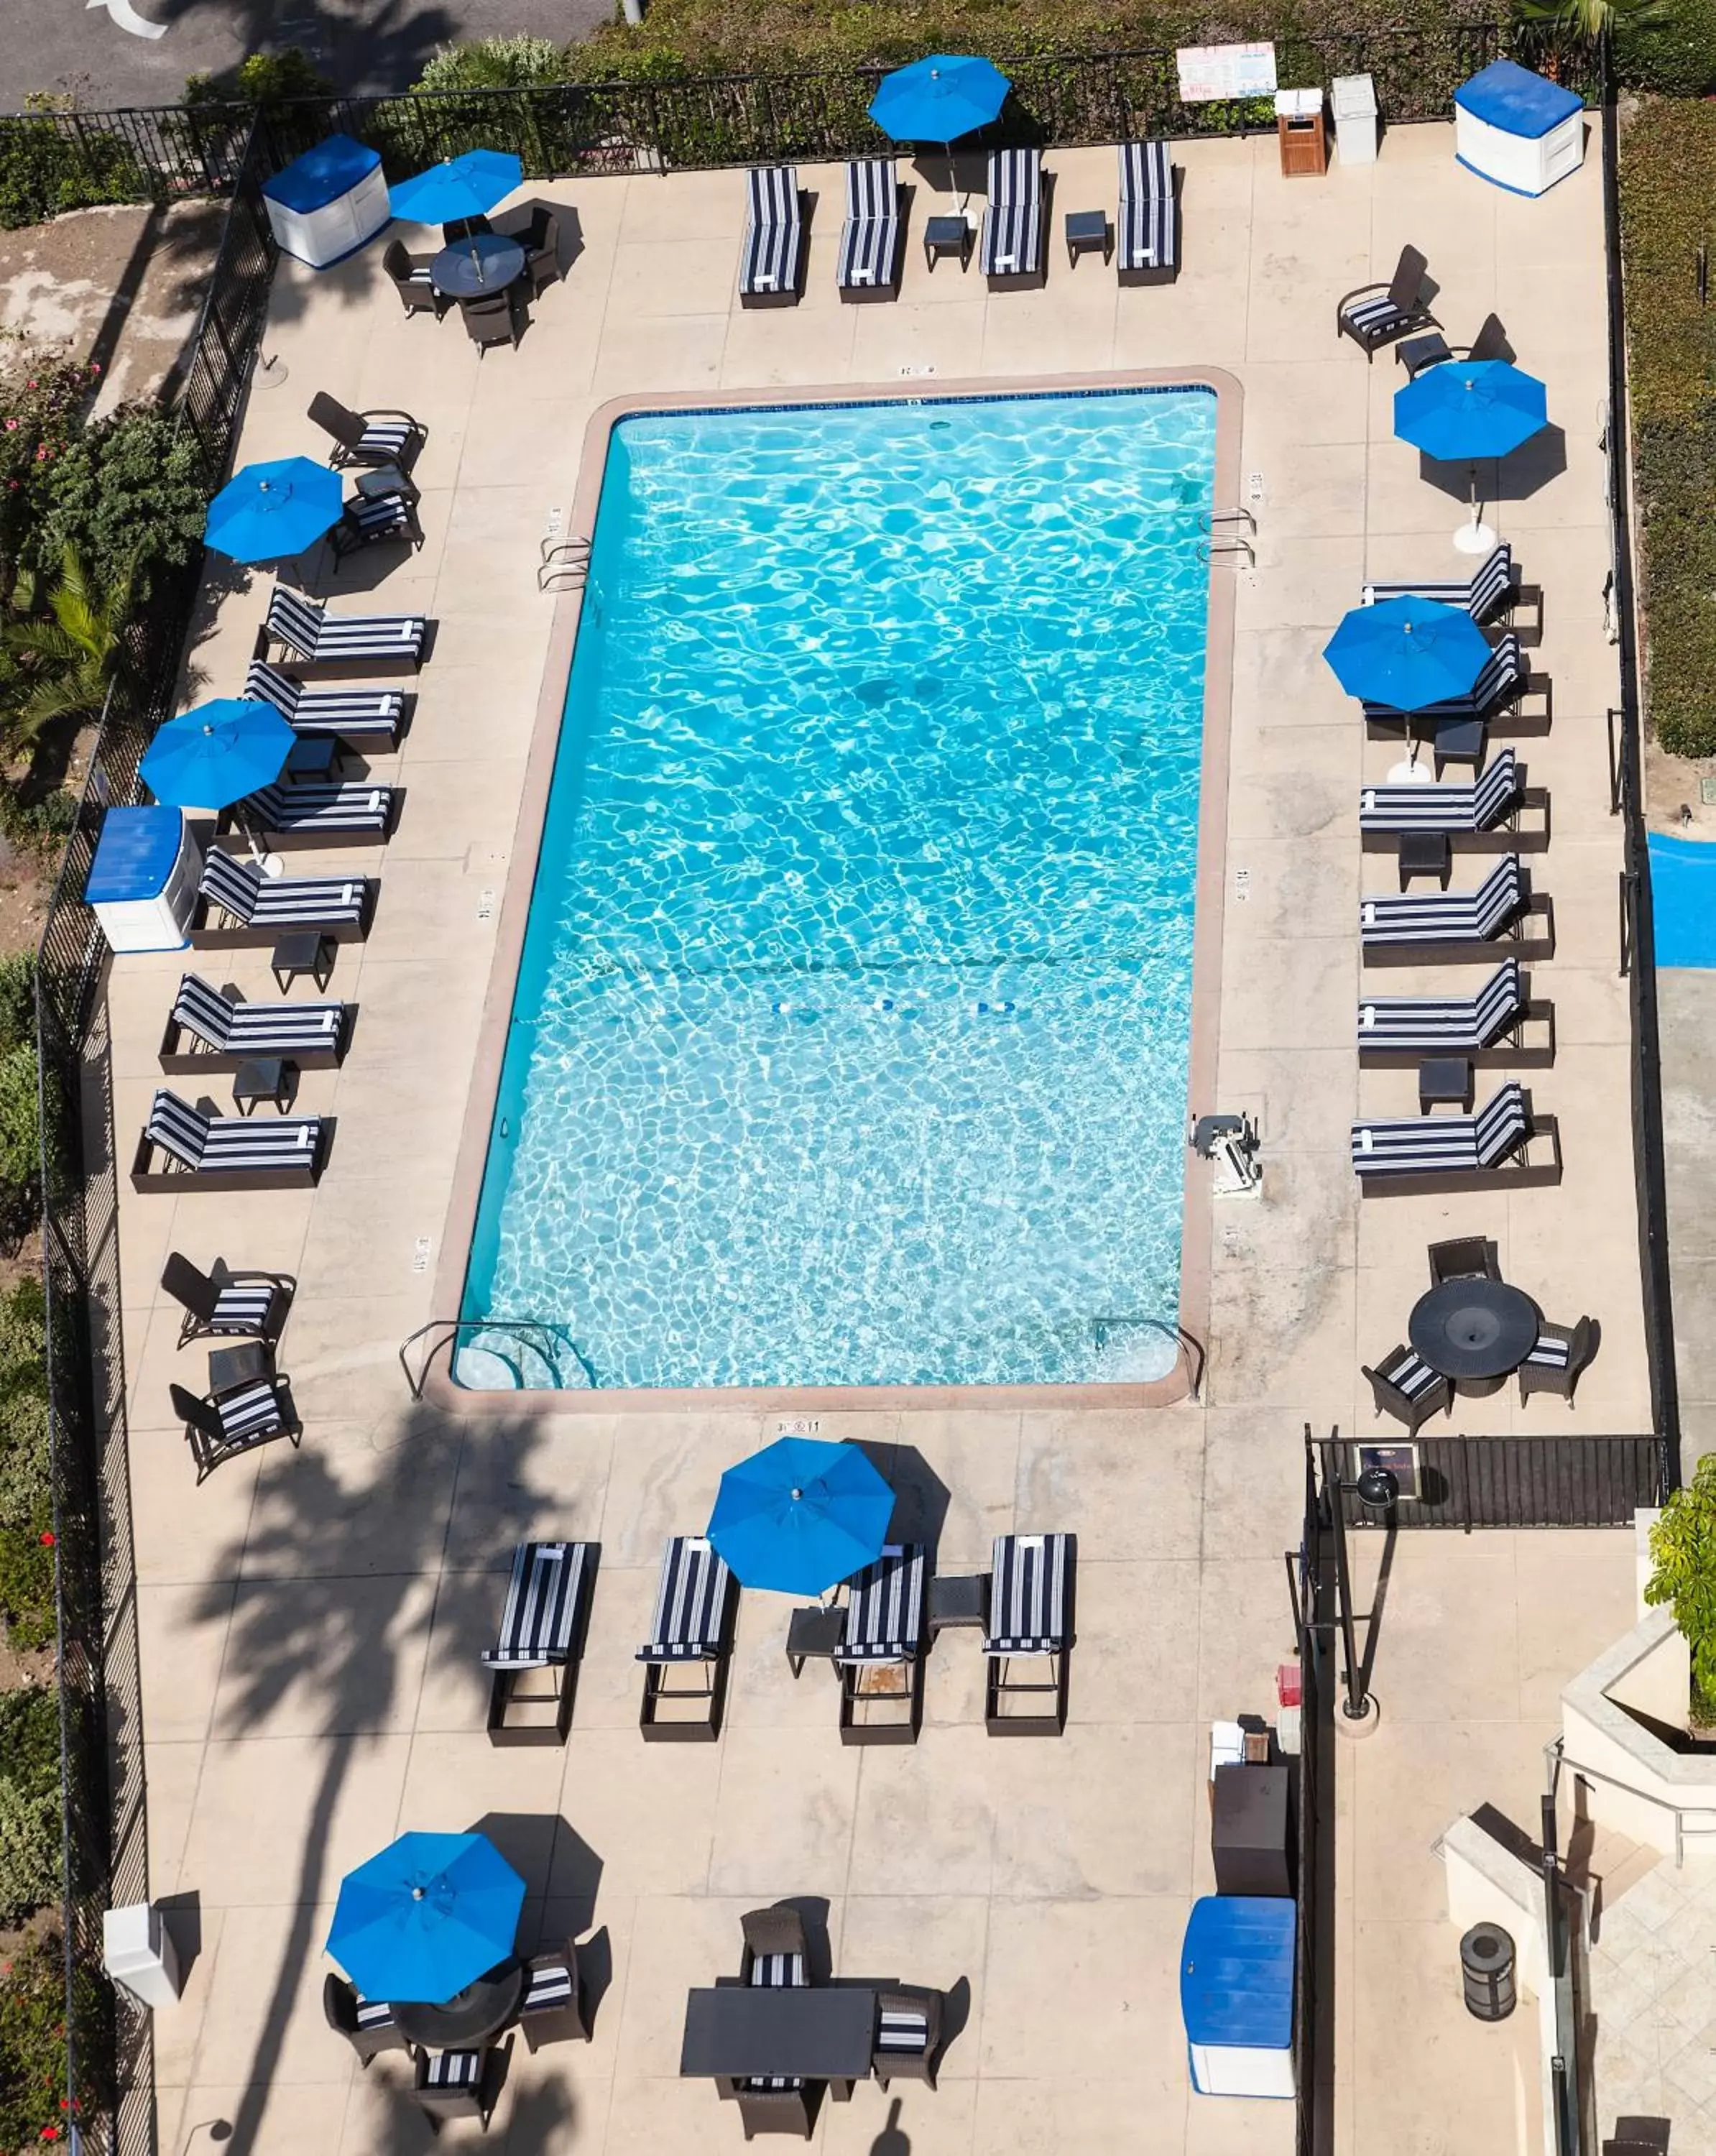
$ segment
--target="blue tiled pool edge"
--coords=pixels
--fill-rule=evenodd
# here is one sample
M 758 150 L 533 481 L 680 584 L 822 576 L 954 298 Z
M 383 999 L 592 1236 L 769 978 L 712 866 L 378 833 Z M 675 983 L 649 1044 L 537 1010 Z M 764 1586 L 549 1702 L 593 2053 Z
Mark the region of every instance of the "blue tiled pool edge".
M 429 1380 L 434 1394 L 461 1412 L 504 1412 L 527 1401 L 532 1411 L 775 1406 L 780 1409 L 983 1407 L 1164 1404 L 1195 1389 L 1207 1340 L 1210 1221 L 1206 1176 L 1191 1173 L 1189 1157 L 1182 1209 L 1179 1323 L 1186 1352 L 1169 1377 L 1147 1383 L 655 1387 L 593 1390 L 530 1387 L 478 1391 L 451 1384 L 438 1364 Z M 460 1152 L 437 1267 L 434 1310 L 445 1318 L 459 1309 L 463 1296 L 557 753 L 564 701 L 582 608 L 582 591 L 565 591 L 556 602 Z M 614 428 L 638 415 L 789 411 L 899 403 L 931 405 L 1205 390 L 1215 398 L 1216 418 L 1213 504 L 1218 511 L 1237 500 L 1241 390 L 1236 378 L 1219 370 L 1189 368 L 1085 377 L 817 387 L 783 396 L 661 394 L 613 399 L 588 422 L 568 534 L 593 535 Z M 1211 1104 L 1217 1050 L 1232 656 L 1233 584 L 1230 575 L 1213 567 L 1208 592 L 1188 1085 L 1192 1111 Z

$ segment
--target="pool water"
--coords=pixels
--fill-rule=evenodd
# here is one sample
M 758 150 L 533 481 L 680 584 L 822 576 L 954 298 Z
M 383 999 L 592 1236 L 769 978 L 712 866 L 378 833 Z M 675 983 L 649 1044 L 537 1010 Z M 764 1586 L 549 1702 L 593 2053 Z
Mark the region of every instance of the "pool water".
M 614 429 L 465 1297 L 465 1317 L 546 1321 L 565 1329 L 560 1382 L 624 1387 L 1079 1382 L 1160 1374 L 1178 1314 L 1193 919 L 1215 405 L 1209 392 L 1182 390 L 650 415 Z M 470 1332 L 458 1374 L 481 1387 L 544 1381 L 500 1328 Z

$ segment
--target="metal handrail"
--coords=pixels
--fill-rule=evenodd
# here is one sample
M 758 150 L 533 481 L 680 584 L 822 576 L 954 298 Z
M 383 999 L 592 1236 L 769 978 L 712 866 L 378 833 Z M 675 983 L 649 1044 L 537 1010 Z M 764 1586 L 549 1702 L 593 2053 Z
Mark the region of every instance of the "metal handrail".
M 579 1365 L 592 1391 L 599 1389 L 594 1368 L 564 1327 L 548 1321 L 487 1317 L 432 1319 L 414 1331 L 398 1348 L 398 1359 L 414 1400 L 421 1401 L 429 1368 L 439 1353 L 454 1345 L 461 1332 L 468 1330 L 515 1334 L 558 1372 L 552 1348 L 564 1348 Z M 408 1350 L 431 1333 L 439 1335 L 425 1353 L 414 1375 L 408 1358 Z
M 1205 1347 L 1188 1329 L 1175 1322 L 1149 1316 L 1131 1314 L 1095 1317 L 1088 1321 L 1101 1345 L 1101 1336 L 1105 1327 L 1148 1327 L 1169 1336 L 1174 1342 L 1177 1363 L 1184 1363 L 1189 1383 L 1189 1396 L 1194 1402 L 1199 1400 L 1202 1378 L 1207 1358 Z

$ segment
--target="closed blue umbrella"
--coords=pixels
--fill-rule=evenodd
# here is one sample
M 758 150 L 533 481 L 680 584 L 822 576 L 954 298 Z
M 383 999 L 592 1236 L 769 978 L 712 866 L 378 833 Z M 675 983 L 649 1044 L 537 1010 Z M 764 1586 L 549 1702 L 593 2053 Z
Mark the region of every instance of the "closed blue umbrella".
M 1465 610 L 1433 601 L 1402 597 L 1350 609 L 1324 649 L 1324 655 L 1348 694 L 1401 711 L 1412 711 L 1466 694 L 1491 655 L 1487 640 Z
M 326 1946 L 363 1995 L 383 2000 L 444 2004 L 512 1953 L 526 1884 L 486 1837 L 479 1834 L 406 1833 L 343 1879 Z
M 1548 425 L 1545 388 L 1542 382 L 1506 362 L 1444 362 L 1427 368 L 1395 394 L 1395 434 L 1436 460 L 1470 464 L 1472 521 L 1455 536 L 1455 545 L 1466 552 L 1487 552 L 1495 542 L 1495 534 L 1479 521 L 1476 466 L 1479 460 L 1508 456 Z
M 724 1473 L 707 1532 L 717 1549 L 743 1586 L 816 1595 L 876 1558 L 883 1546 L 895 1502 L 894 1493 L 862 1451 L 854 1445 L 785 1437 Z
M 522 183 L 521 162 L 516 155 L 477 148 L 439 163 L 390 188 L 389 201 L 393 217 L 405 222 L 444 224 L 481 215 Z
M 205 542 L 209 547 L 244 563 L 275 560 L 296 555 L 321 536 L 340 518 L 343 500 L 340 475 L 308 459 L 297 457 L 246 465 L 223 488 L 210 504 L 205 523 Z
M 1010 81 L 990 62 L 979 57 L 934 54 L 889 74 L 881 84 L 867 110 L 872 121 L 893 141 L 937 142 L 949 149 L 950 190 L 953 185 L 950 144 L 963 136 L 989 124 L 999 116 L 1010 88 Z
M 260 701 L 222 698 L 200 706 L 160 726 L 141 760 L 139 773 L 158 801 L 170 806 L 220 808 L 276 780 L 296 739 L 293 728 L 274 706 Z

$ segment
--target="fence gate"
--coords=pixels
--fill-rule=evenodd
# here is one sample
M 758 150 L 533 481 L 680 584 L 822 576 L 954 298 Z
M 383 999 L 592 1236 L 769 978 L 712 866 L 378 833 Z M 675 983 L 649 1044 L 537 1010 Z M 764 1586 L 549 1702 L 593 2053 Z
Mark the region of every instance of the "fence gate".
M 1661 1504 L 1669 1486 L 1662 1445 L 1652 1436 L 1600 1435 L 1568 1437 L 1419 1437 L 1412 1444 L 1347 1442 L 1338 1446 L 1344 1522 L 1352 1527 L 1502 1529 L 1631 1527 L 1636 1509 Z M 1367 1509 L 1351 1486 L 1359 1469 L 1374 1457 L 1396 1473 L 1402 1494 L 1387 1515 Z

